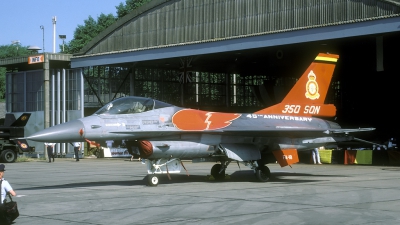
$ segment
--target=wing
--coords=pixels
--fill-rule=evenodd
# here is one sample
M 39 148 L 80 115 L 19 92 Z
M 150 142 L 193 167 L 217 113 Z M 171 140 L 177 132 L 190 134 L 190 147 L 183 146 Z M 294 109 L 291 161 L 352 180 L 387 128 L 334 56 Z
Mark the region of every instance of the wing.
M 352 132 L 356 132 L 371 131 L 375 130 L 375 128 L 359 128 L 357 129 L 330 129 L 324 132 L 324 133 L 328 134 L 333 133 L 342 133 L 347 134 Z
M 376 129 L 374 128 L 369 128 L 347 129 L 332 129 L 326 130 L 312 128 L 300 127 L 292 127 L 288 128 L 265 130 L 239 129 L 226 130 L 222 129 L 221 130 L 205 131 L 142 131 L 138 132 L 132 131 L 114 131 L 109 133 L 129 135 L 133 138 L 140 139 L 147 139 L 162 138 L 168 139 L 168 137 L 174 137 L 175 135 L 188 134 L 201 134 L 216 135 L 239 136 L 268 137 L 276 137 L 289 136 L 293 138 L 308 137 L 312 136 L 317 137 L 331 136 L 331 134 L 347 134 L 351 132 L 356 132 L 371 131 Z
M 199 131 L 138 131 L 114 131 L 109 133 L 121 135 L 128 135 L 135 139 L 145 139 L 162 138 L 175 137 L 178 135 L 187 134 L 185 135 L 194 134 L 220 135 L 223 136 L 235 136 L 258 137 L 279 137 L 289 135 L 292 137 L 297 137 L 318 136 L 316 137 L 327 136 L 324 130 L 320 130 L 303 128 L 291 129 L 271 130 L 267 130 L 239 129 L 225 130 Z

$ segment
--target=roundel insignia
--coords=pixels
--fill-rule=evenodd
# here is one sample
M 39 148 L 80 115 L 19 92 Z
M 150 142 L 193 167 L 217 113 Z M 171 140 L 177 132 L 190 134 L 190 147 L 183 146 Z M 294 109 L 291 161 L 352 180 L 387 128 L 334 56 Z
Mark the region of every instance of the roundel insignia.
M 21 119 L 23 121 L 27 119 L 27 116 L 22 116 Z
M 312 70 L 311 70 L 309 74 L 308 75 L 308 80 L 306 84 L 306 91 L 305 95 L 307 99 L 308 98 L 312 100 L 318 99 L 320 95 L 318 91 L 319 91 L 318 83 L 316 81 L 316 76 Z
M 25 149 L 28 147 L 26 144 L 22 143 L 21 146 L 24 150 Z

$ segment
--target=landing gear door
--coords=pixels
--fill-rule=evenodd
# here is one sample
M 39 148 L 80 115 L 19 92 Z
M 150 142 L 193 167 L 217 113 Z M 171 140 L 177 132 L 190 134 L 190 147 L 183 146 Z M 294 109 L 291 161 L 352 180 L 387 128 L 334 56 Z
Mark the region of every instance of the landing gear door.
M 219 146 L 220 150 L 224 152 L 228 158 L 229 158 L 235 161 L 248 161 L 257 160 L 261 159 L 261 155 L 260 152 L 256 146 L 248 144 L 220 144 Z

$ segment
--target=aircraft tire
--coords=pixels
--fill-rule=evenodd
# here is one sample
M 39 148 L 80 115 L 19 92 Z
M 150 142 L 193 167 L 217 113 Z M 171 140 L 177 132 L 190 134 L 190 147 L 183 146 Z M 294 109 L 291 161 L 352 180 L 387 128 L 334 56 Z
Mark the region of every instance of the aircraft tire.
M 220 174 L 219 172 L 221 169 L 222 165 L 220 164 L 215 164 L 211 169 L 211 174 L 215 179 L 216 180 L 223 180 L 225 177 L 225 170 L 223 170 Z
M 156 175 L 152 174 L 150 175 L 148 175 L 148 185 L 154 187 L 158 185 L 159 181 L 159 179 Z
M 0 156 L 0 160 L 5 163 L 12 163 L 16 161 L 17 157 L 17 155 L 15 151 L 8 149 L 7 149 L 3 151 L 2 152 Z
M 261 182 L 267 182 L 270 178 L 270 169 L 266 166 L 260 166 L 256 171 L 256 175 L 257 179 Z
M 100 155 L 98 149 L 94 149 L 96 150 L 93 150 L 93 155 L 95 155 L 98 159 Z

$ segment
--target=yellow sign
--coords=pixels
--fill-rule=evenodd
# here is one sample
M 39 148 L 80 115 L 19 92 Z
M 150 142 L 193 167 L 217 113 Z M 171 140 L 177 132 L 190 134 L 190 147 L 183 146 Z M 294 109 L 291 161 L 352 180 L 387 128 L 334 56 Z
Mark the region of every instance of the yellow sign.
M 35 56 L 29 56 L 28 59 L 28 64 L 43 63 L 44 61 L 44 55 L 37 55 Z

